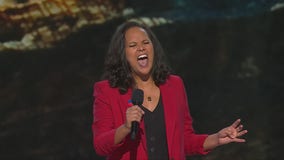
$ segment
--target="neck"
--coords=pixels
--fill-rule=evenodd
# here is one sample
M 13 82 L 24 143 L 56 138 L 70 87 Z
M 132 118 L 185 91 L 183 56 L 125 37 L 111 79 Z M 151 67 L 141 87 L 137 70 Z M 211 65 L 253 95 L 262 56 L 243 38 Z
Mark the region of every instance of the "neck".
M 145 79 L 137 78 L 138 77 L 134 78 L 135 80 L 135 84 L 136 82 L 135 86 L 136 88 L 140 88 L 143 89 L 155 86 L 154 79 L 153 81 L 152 77 L 150 77 Z

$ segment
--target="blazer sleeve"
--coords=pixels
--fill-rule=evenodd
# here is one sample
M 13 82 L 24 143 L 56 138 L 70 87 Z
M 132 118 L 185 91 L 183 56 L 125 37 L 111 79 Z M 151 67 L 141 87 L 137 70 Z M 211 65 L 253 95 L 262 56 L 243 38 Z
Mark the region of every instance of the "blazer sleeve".
M 206 134 L 196 134 L 193 128 L 192 124 L 193 120 L 190 114 L 190 112 L 188 104 L 187 96 L 183 81 L 181 79 L 180 83 L 182 95 L 181 98 L 182 98 L 182 102 L 184 102 L 184 104 L 182 105 L 184 112 L 184 137 L 185 153 L 188 155 L 194 155 L 201 154 L 203 155 L 209 153 L 203 150 L 203 144 L 208 135 Z
M 114 142 L 115 133 L 116 129 L 114 126 L 113 113 L 112 108 L 110 102 L 110 89 L 107 89 L 107 87 L 106 83 L 95 83 L 94 88 L 93 97 L 94 95 L 93 112 L 93 121 L 92 125 L 93 137 L 93 142 L 94 148 L 97 154 L 102 156 L 106 156 L 111 154 L 117 148 L 122 144 L 115 145 Z

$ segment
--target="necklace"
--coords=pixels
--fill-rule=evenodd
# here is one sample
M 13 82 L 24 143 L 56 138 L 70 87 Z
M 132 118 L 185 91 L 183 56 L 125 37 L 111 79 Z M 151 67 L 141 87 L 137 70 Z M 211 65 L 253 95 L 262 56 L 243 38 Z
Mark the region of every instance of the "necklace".
M 152 101 L 152 99 L 149 95 L 147 98 L 148 101 Z

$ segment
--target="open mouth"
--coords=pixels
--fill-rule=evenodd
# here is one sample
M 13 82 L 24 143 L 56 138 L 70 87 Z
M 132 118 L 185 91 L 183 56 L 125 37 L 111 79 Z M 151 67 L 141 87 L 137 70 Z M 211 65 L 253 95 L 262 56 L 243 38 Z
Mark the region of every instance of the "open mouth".
M 142 55 L 138 56 L 137 60 L 140 61 L 138 60 L 143 60 L 148 59 L 148 56 L 144 54 L 145 55 Z
M 148 56 L 145 54 L 138 56 L 137 61 L 138 59 L 138 64 L 142 67 L 146 67 L 148 63 Z

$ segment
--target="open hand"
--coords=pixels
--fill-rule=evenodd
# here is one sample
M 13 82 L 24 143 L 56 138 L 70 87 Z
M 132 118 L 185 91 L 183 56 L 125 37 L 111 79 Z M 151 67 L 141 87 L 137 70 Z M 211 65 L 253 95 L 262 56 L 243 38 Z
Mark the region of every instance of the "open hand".
M 243 130 L 243 125 L 239 123 L 242 121 L 239 119 L 237 119 L 233 124 L 221 130 L 217 133 L 218 137 L 218 141 L 219 145 L 227 144 L 232 142 L 236 142 L 240 143 L 241 142 L 245 142 L 245 139 L 239 138 L 248 132 L 247 130 Z

